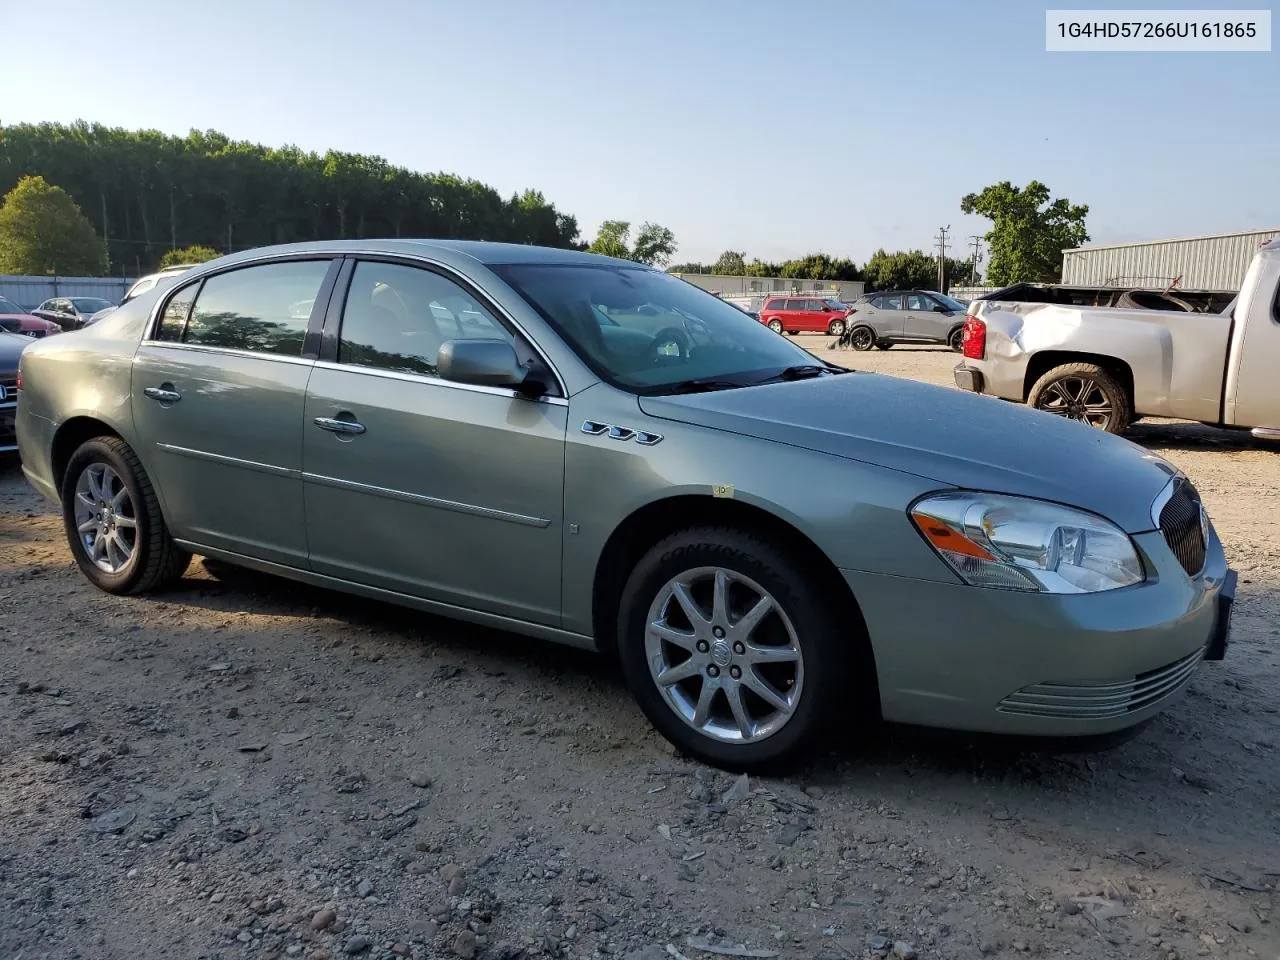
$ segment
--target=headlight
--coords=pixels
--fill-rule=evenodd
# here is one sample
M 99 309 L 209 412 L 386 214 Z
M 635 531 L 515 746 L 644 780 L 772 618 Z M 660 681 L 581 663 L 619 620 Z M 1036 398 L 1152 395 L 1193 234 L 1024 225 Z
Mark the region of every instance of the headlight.
M 1143 565 L 1129 536 L 1110 522 L 1092 514 L 1046 502 L 1018 497 L 971 492 L 949 492 L 923 498 L 910 509 L 910 516 L 926 540 L 967 584 L 1057 594 L 1100 592 L 1140 583 L 1145 579 Z

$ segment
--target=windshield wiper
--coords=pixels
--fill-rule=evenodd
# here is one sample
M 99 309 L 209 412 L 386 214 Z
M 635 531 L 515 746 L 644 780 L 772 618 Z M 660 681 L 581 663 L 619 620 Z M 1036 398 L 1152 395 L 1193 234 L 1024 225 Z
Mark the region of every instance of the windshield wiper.
M 682 381 L 668 386 L 661 389 L 660 394 L 683 394 L 715 391 L 719 390 L 739 388 L 746 385 L 738 381 L 712 378 L 702 378 Z
M 786 367 L 777 374 L 756 382 L 760 384 L 793 381 L 813 378 L 828 373 L 836 373 L 831 368 L 824 365 L 812 364 L 803 364 Z

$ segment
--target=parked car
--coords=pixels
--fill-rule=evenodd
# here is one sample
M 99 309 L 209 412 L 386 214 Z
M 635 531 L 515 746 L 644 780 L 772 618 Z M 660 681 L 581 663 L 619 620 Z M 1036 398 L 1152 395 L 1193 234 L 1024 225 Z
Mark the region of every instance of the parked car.
M 813 297 L 788 296 L 767 298 L 759 313 L 760 320 L 776 333 L 786 332 L 793 335 L 803 332 L 819 332 L 838 337 L 845 332 L 845 316 L 847 308 L 843 303 L 829 298 Z
M 62 331 L 81 329 L 93 314 L 104 309 L 114 306 L 110 301 L 101 298 L 89 297 L 63 297 L 47 299 L 31 312 L 37 317 L 56 323 Z
M 18 333 L 28 337 L 37 338 L 60 332 L 61 328 L 57 324 L 32 315 L 7 298 L 0 296 L 0 329 L 10 333 Z
M 17 449 L 15 429 L 19 359 L 24 349 L 33 343 L 33 338 L 0 330 L 0 454 L 11 453 Z
M 863 351 L 877 347 L 885 350 L 898 343 L 946 344 L 959 351 L 966 314 L 965 305 L 942 293 L 924 290 L 894 290 L 865 294 L 853 304 L 846 322 L 846 333 L 841 343 Z
M 1202 660 L 1224 656 L 1234 579 L 1194 486 L 1169 463 L 1133 444 L 1012 404 L 828 364 L 707 293 L 651 267 L 572 251 L 480 242 L 361 240 L 298 244 L 240 253 L 194 269 L 168 288 L 143 295 L 77 336 L 33 341 L 22 354 L 18 437 L 26 478 L 61 507 L 73 558 L 89 581 L 112 594 L 136 594 L 178 581 L 193 554 L 618 656 L 625 681 L 651 722 L 683 751 L 734 770 L 774 764 L 820 743 L 822 734 L 869 735 L 861 716 L 964 730 L 1079 737 L 1128 729 L 1159 713 L 1185 686 Z M 479 319 L 461 335 L 436 319 L 435 306 Z M 290 305 L 314 297 L 309 316 L 295 320 Z
M 178 276 L 191 268 L 191 263 L 167 267 L 155 273 L 146 275 L 138 279 L 132 284 L 119 305 L 110 305 L 92 314 L 86 321 L 84 325 L 90 325 L 97 322 L 125 303 L 148 291 Z
M 1280 242 L 1274 240 L 1255 255 L 1236 299 L 1220 314 L 1189 313 L 1182 310 L 1101 308 L 975 300 L 964 332 L 963 360 L 954 373 L 957 384 L 966 389 L 1028 404 L 1040 410 L 1119 434 L 1138 416 L 1156 416 L 1194 420 L 1220 426 L 1248 429 L 1259 439 L 1280 441 L 1280 392 L 1272 378 L 1280 365 Z

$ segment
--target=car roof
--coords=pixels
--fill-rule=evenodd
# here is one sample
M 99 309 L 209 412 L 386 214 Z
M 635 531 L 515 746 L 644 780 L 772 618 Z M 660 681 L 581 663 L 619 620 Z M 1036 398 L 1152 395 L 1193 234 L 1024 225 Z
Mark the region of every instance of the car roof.
M 443 239 L 364 239 L 303 242 L 254 248 L 212 261 L 220 266 L 277 255 L 304 253 L 338 254 L 347 253 L 368 253 L 428 257 L 463 266 L 468 261 L 489 265 L 506 264 L 562 264 L 599 265 L 608 263 L 644 269 L 643 264 L 580 251 L 521 244 Z

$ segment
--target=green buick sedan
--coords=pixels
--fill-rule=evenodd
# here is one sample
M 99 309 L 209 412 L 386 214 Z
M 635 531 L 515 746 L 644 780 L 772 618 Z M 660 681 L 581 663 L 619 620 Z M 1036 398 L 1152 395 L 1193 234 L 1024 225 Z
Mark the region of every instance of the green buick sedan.
M 716 297 L 654 268 L 571 251 L 475 242 L 390 240 L 313 243 L 257 249 L 200 265 L 79 332 L 31 343 L 21 355 L 16 432 L 26 478 L 61 507 L 72 555 L 93 585 L 119 595 L 156 590 L 180 580 L 193 554 L 612 655 L 648 720 L 683 752 L 731 769 L 755 769 L 798 757 L 826 738 L 874 730 L 868 718 L 969 731 L 1075 738 L 1120 732 L 1152 718 L 1184 689 L 1202 660 L 1223 658 L 1235 579 L 1194 486 L 1169 463 L 1128 442 L 1018 405 L 829 365 Z

